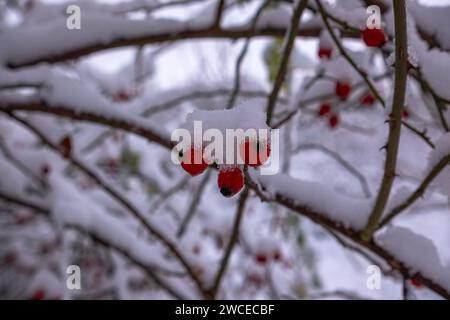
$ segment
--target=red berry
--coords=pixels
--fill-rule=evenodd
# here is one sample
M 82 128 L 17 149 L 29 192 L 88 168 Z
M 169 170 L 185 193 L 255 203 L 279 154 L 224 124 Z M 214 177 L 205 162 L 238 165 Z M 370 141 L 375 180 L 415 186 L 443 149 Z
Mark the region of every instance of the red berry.
M 256 139 L 247 139 L 241 144 L 240 149 L 240 153 L 241 157 L 245 164 L 254 167 L 258 167 L 265 163 L 269 157 L 271 152 L 270 145 L 266 142 L 261 141 Z
M 222 195 L 226 197 L 231 197 L 238 193 L 242 189 L 244 185 L 244 177 L 242 171 L 239 167 L 234 167 L 230 168 L 227 168 L 219 171 L 218 178 L 218 186 Z
M 326 103 L 325 103 L 321 105 L 318 112 L 318 115 L 322 117 L 330 113 L 332 108 L 330 104 Z
M 332 49 L 330 48 L 326 48 L 320 47 L 318 51 L 318 57 L 321 59 L 330 59 L 332 54 Z
M 257 254 L 255 258 L 256 258 L 256 261 L 260 264 L 266 264 L 268 262 L 268 258 L 267 255 L 263 254 Z
M 375 102 L 375 98 L 373 94 L 371 93 L 367 93 L 367 94 L 363 96 L 361 100 L 361 104 L 369 106 L 373 105 Z
M 419 289 L 419 288 L 423 288 L 421 287 L 423 286 L 421 282 L 415 279 L 410 279 L 410 283 L 415 287 Z
M 342 100 L 346 100 L 348 97 L 350 93 L 352 88 L 350 83 L 345 82 L 337 82 L 336 84 L 335 91 L 336 95 Z
M 191 147 L 188 154 L 184 154 L 181 150 L 179 154 L 182 159 L 181 164 L 182 168 L 192 176 L 196 176 L 200 174 L 206 170 L 208 166 L 203 157 L 203 152 L 200 148 Z
M 365 43 L 368 47 L 380 47 L 384 45 L 386 41 L 386 36 L 383 30 L 381 29 L 376 28 L 372 29 L 366 28 L 361 33 L 362 38 Z
M 338 115 L 332 115 L 329 119 L 329 126 L 333 129 L 335 129 L 339 124 L 340 120 Z
M 282 255 L 281 251 L 277 250 L 276 250 L 273 255 L 273 259 L 276 261 L 281 261 L 282 259 Z
M 31 297 L 31 300 L 43 300 L 45 298 L 45 294 L 44 290 L 40 290 L 42 289 L 35 291 Z
M 404 109 L 402 113 L 402 116 L 404 119 L 408 119 L 409 118 L 409 114 L 408 110 Z

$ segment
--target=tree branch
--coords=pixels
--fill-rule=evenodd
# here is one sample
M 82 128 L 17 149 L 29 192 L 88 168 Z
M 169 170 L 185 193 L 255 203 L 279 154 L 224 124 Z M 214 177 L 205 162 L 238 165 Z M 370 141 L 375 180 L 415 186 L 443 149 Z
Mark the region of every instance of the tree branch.
M 398 152 L 400 139 L 402 114 L 404 106 L 408 68 L 407 26 L 405 0 L 393 0 L 395 23 L 395 76 L 394 93 L 392 111 L 389 117 L 389 134 L 387 146 L 387 152 L 383 179 L 381 185 L 374 207 L 365 229 L 362 233 L 361 236 L 364 241 L 369 241 L 372 237 L 373 233 L 376 229 L 380 219 L 382 216 L 391 192 L 396 173 L 397 156 Z
M 123 197 L 111 186 L 92 170 L 85 165 L 79 160 L 72 155 L 66 156 L 58 146 L 54 144 L 37 128 L 25 120 L 9 112 L 10 117 L 20 123 L 32 132 L 46 145 L 51 149 L 65 158 L 73 165 L 94 181 L 101 188 L 108 194 L 127 209 L 146 229 L 149 233 L 153 235 L 164 244 L 186 270 L 202 294 L 203 291 L 201 281 L 183 256 L 178 250 L 177 246 L 167 239 L 164 234 L 160 232 L 157 228 L 150 224 L 148 220 L 144 218 L 137 208 L 131 203 Z

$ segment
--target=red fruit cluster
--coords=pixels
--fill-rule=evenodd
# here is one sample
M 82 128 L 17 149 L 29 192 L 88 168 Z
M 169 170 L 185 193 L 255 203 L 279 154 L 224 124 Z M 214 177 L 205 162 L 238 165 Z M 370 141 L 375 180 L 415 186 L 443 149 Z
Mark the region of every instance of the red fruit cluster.
M 386 42 L 386 36 L 383 30 L 378 28 L 375 28 L 371 29 L 367 28 L 361 32 L 361 36 L 363 40 L 368 47 L 379 47 L 383 46 Z
M 337 127 L 338 126 L 340 122 L 340 118 L 337 114 L 332 112 L 332 107 L 331 105 L 327 103 L 323 103 L 319 108 L 318 112 L 318 116 L 321 117 L 326 117 L 328 121 L 329 126 L 333 129 Z
M 240 145 L 240 155 L 245 165 L 253 167 L 258 167 L 265 163 L 269 157 L 271 151 L 270 146 L 267 142 L 256 139 L 245 139 Z M 236 165 L 230 167 L 226 167 L 219 170 L 218 179 L 218 186 L 221 194 L 226 197 L 231 197 L 238 193 L 244 186 L 244 175 L 240 166 Z M 178 153 L 181 160 L 181 167 L 192 176 L 196 176 L 204 172 L 208 166 L 204 156 L 203 148 L 200 148 L 192 146 L 187 152 L 181 151 Z
M 332 48 L 320 47 L 318 51 L 318 57 L 321 59 L 330 59 L 332 55 Z
M 342 82 L 338 81 L 336 84 L 335 88 L 335 92 L 338 97 L 342 100 L 347 100 L 348 97 L 352 89 L 352 87 L 350 83 L 346 82 Z
M 261 253 L 263 252 L 258 253 L 255 255 L 255 259 L 258 264 L 264 265 L 268 263 L 270 261 L 280 262 L 282 259 L 282 255 L 281 251 L 277 249 L 278 250 L 275 250 L 271 253 Z

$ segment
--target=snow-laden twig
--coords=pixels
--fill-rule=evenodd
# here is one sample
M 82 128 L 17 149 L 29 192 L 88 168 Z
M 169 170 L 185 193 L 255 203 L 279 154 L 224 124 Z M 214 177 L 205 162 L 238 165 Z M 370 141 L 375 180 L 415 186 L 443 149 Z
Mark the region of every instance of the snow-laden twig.
M 72 228 L 90 237 L 95 241 L 106 247 L 112 248 L 112 249 L 120 254 L 135 265 L 143 269 L 161 288 L 165 290 L 174 297 L 178 299 L 184 299 L 184 295 L 180 293 L 165 280 L 156 273 L 160 268 L 156 266 L 140 260 L 138 256 L 127 250 L 125 246 L 116 245 L 107 238 L 104 237 L 101 233 L 97 233 L 92 230 L 88 230 L 82 225 L 80 225 L 75 222 L 71 222 L 66 225 L 66 227 Z M 44 206 L 35 204 L 27 200 L 13 196 L 4 194 L 0 192 L 0 199 L 24 207 L 32 209 L 37 213 L 47 216 L 50 216 L 50 210 Z M 123 231 L 124 235 L 128 233 L 128 231 Z
M 161 241 L 180 263 L 186 270 L 189 275 L 195 283 L 201 293 L 203 292 L 202 283 L 195 272 L 181 253 L 175 244 L 164 235 L 156 226 L 152 225 L 136 207 L 119 193 L 116 189 L 103 179 L 93 170 L 79 159 L 76 159 L 73 155 L 69 155 L 67 158 L 71 163 L 73 165 L 97 183 L 103 190 L 127 209 L 130 214 L 145 227 L 147 231 Z M 10 113 L 9 115 L 15 120 L 20 123 L 31 131 L 47 146 L 64 157 L 66 157 L 58 146 L 51 141 L 36 127 L 22 118 Z

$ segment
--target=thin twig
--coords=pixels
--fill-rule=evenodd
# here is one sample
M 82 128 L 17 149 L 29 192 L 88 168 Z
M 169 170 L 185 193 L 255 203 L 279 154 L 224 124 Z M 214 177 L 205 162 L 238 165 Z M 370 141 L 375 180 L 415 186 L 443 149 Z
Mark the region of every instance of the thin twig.
M 366 72 L 363 71 L 350 56 L 334 32 L 328 20 L 328 14 L 325 10 L 320 0 L 316 0 L 318 7 L 325 25 L 334 42 L 341 54 L 349 63 L 354 69 L 362 78 L 370 89 L 379 102 L 385 107 L 385 102 L 378 91 L 369 78 Z
M 239 55 L 235 67 L 235 74 L 234 87 L 229 99 L 227 106 L 227 110 L 233 108 L 235 103 L 236 98 L 240 90 L 241 76 L 241 65 L 250 45 L 251 37 L 247 37 Z M 250 29 L 252 33 L 256 30 L 257 23 L 262 13 L 272 0 L 265 0 L 263 4 L 259 7 L 255 15 L 251 20 Z
M 188 209 L 180 225 L 179 229 L 177 233 L 177 238 L 182 238 L 182 237 L 186 230 L 188 225 L 195 213 L 199 204 L 200 204 L 201 198 L 202 196 L 211 174 L 211 169 L 208 169 L 206 173 L 200 183 L 197 189 L 193 195 Z
M 249 193 L 249 189 L 246 185 L 240 196 L 234 222 L 232 231 L 230 239 L 227 246 L 223 257 L 220 263 L 219 268 L 212 287 L 209 293 L 209 298 L 214 299 L 216 298 L 221 282 L 227 268 L 230 257 L 233 250 L 234 246 L 238 239 L 242 218 L 245 210 L 245 206 Z
M 318 150 L 328 155 L 334 159 L 342 166 L 352 175 L 359 180 L 362 189 L 364 194 L 365 194 L 366 198 L 371 198 L 371 193 L 366 178 L 353 166 L 347 161 L 338 153 L 334 151 L 329 149 L 323 145 L 311 143 L 312 144 L 303 144 L 298 146 L 292 151 L 292 155 L 302 150 Z
M 301 18 L 304 11 L 307 5 L 308 0 L 299 0 L 294 10 L 289 29 L 286 36 L 285 41 L 285 46 L 283 50 L 282 56 L 277 72 L 273 87 L 270 95 L 268 101 L 266 110 L 267 114 L 267 124 L 270 126 L 272 119 L 273 114 L 279 92 L 285 79 L 287 69 L 292 50 L 294 46 L 295 39 L 298 31 Z
M 160 269 L 152 265 L 146 265 L 142 262 L 136 259 L 125 250 L 116 246 L 105 239 L 100 238 L 100 236 L 87 231 L 83 229 L 76 225 L 66 225 L 90 237 L 95 241 L 107 247 L 111 248 L 123 256 L 135 265 L 143 269 L 160 287 L 164 289 L 170 294 L 177 299 L 184 299 L 183 295 L 179 293 L 155 273 L 154 271 Z M 20 206 L 27 207 L 33 209 L 36 213 L 41 214 L 48 217 L 50 213 L 49 209 L 20 198 L 13 196 L 4 194 L 0 192 L 0 199 Z

